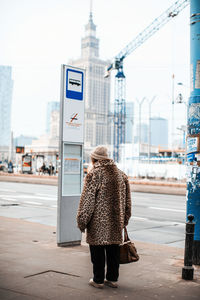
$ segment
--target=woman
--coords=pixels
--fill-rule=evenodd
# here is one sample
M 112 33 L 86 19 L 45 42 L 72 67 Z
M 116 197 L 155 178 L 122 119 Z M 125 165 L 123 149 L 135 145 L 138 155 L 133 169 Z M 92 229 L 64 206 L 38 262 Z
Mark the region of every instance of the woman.
M 87 228 L 86 241 L 90 246 L 91 260 L 93 264 L 93 271 L 94 275 L 93 279 L 90 279 L 89 284 L 97 288 L 103 288 L 104 284 L 114 288 L 118 287 L 117 282 L 119 274 L 119 244 L 121 244 L 123 240 L 122 233 L 123 228 L 127 225 L 131 214 L 131 201 L 130 188 L 127 176 L 122 171 L 118 169 L 113 160 L 108 157 L 107 148 L 98 145 L 91 154 L 91 159 L 93 167 L 86 177 L 80 200 L 77 218 L 77 223 L 79 228 L 83 233 Z M 106 254 L 107 269 L 105 281 L 105 252 Z

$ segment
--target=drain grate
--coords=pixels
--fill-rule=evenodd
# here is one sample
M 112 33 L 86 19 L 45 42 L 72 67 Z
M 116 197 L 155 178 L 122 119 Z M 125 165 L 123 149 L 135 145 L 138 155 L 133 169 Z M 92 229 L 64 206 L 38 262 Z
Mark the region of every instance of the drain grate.
M 48 270 L 46 271 L 41 272 L 34 274 L 25 276 L 24 278 L 27 278 L 36 276 L 41 275 L 47 273 L 53 272 L 54 273 L 65 275 L 74 277 L 78 277 L 78 278 L 81 276 L 69 273 L 62 272 L 54 270 Z

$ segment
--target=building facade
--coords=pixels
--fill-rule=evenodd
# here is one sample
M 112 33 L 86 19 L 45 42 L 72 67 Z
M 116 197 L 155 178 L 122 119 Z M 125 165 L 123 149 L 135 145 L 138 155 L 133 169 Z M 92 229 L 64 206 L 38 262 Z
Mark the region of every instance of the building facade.
M 50 138 L 53 138 L 58 140 L 59 138 L 59 115 L 60 115 L 59 111 L 54 110 L 54 112 L 53 110 L 51 114 L 50 125 Z
M 28 136 L 21 135 L 19 136 L 14 138 L 14 147 L 21 146 L 29 145 L 31 144 L 33 140 L 37 140 L 37 138 L 36 137 Z
M 9 147 L 11 142 L 11 117 L 12 99 L 13 87 L 12 72 L 12 68 L 9 66 L 0 66 L 0 146 L 5 146 Z
M 164 148 L 168 148 L 168 120 L 160 117 L 154 117 L 150 119 L 151 141 L 151 145 L 160 147 Z
M 51 124 L 52 112 L 59 112 L 60 108 L 60 102 L 56 101 L 51 101 L 53 102 L 48 102 L 47 105 L 46 120 L 46 133 L 49 134 L 50 134 L 51 128 Z M 59 124 L 59 119 L 58 122 Z
M 110 63 L 108 61 L 104 61 L 99 58 L 99 40 L 96 36 L 96 26 L 93 22 L 92 12 L 90 12 L 89 21 L 85 28 L 85 37 L 82 38 L 81 45 L 81 58 L 77 60 L 69 62 L 70 65 L 86 69 L 86 83 L 85 106 L 85 118 L 84 141 L 85 152 L 92 151 L 90 150 L 94 147 L 98 145 L 111 145 L 111 125 L 113 121 L 111 116 L 110 109 L 110 78 L 104 78 L 105 71 L 105 67 Z M 88 160 L 86 153 L 85 154 L 86 161 Z
M 148 142 L 148 138 L 149 126 L 145 123 L 141 123 L 141 133 L 140 142 L 144 144 L 147 144 Z M 139 124 L 137 124 L 136 129 L 136 135 L 134 139 L 134 142 L 137 143 L 139 142 L 139 133 L 140 131 Z

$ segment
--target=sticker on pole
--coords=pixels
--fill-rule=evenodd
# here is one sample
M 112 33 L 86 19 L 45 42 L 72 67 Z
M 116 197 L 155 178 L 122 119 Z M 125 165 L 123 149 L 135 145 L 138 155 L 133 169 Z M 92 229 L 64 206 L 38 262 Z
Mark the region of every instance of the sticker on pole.
M 66 98 L 82 101 L 83 99 L 83 72 L 76 70 L 70 69 L 66 69 Z
M 195 159 L 195 153 L 189 153 L 191 154 L 187 154 L 187 161 L 189 162 L 193 162 Z
M 187 140 L 187 153 L 193 153 L 199 151 L 199 137 L 188 137 Z

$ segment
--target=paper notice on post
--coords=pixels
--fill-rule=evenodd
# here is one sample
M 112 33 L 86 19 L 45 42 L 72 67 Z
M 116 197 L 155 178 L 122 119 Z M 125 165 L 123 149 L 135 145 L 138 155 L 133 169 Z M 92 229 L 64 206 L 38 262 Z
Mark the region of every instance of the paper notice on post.
M 76 158 L 65 158 L 64 161 L 64 174 L 79 174 L 80 172 L 80 159 Z

